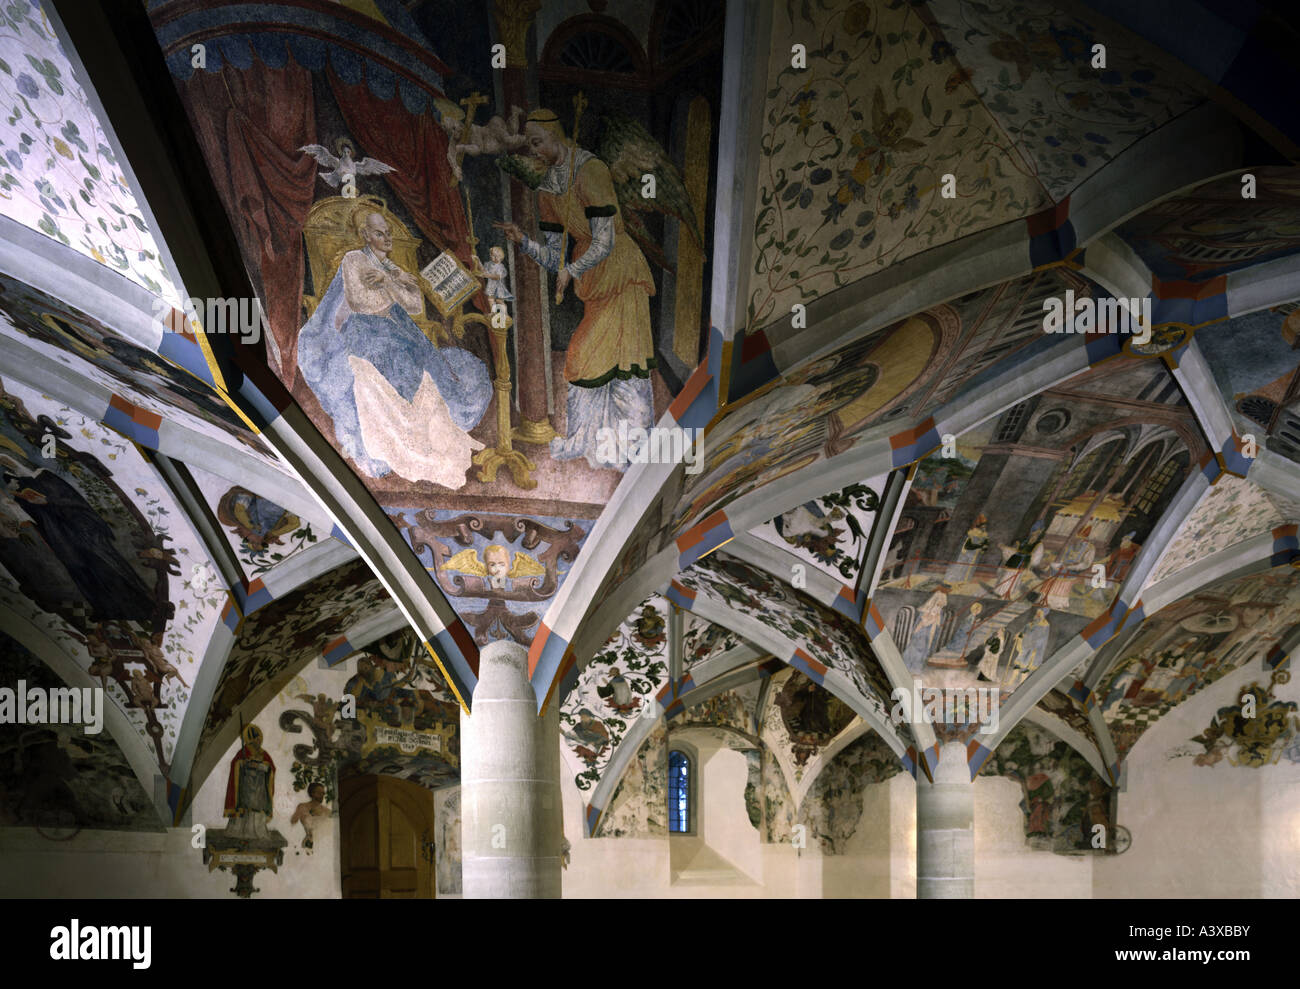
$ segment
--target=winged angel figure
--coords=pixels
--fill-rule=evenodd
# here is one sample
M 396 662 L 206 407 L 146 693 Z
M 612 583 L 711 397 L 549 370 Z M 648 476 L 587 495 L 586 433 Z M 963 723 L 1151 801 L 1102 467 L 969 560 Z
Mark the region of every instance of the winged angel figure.
M 506 591 L 513 589 L 513 581 L 517 579 L 546 576 L 546 570 L 542 564 L 526 553 L 516 553 L 512 555 L 505 546 L 494 544 L 485 548 L 481 559 L 475 549 L 469 548 L 458 552 L 442 565 L 441 570 L 462 573 L 482 579 L 483 589 L 489 591 L 497 590 Z
M 644 217 L 656 213 L 679 220 L 696 246 L 703 250 L 703 236 L 682 175 L 665 150 L 640 122 L 626 114 L 611 112 L 598 118 L 599 134 L 595 157 L 607 164 L 625 229 L 647 259 L 666 271 L 675 272 L 675 266 L 645 225 Z M 546 177 L 546 168 L 539 168 L 536 159 L 507 153 L 498 159 L 498 167 L 537 191 Z M 655 175 L 656 188 L 654 197 L 642 195 L 644 175 Z M 473 148 L 462 146 L 462 151 L 469 155 L 480 153 Z M 534 119 L 546 111 L 530 115 Z
M 584 457 L 593 468 L 625 469 L 626 463 L 610 463 L 603 459 L 602 432 L 625 422 L 628 428 L 653 426 L 654 414 L 650 373 L 656 362 L 648 299 L 656 290 L 647 258 L 669 271 L 673 266 L 645 224 L 645 214 L 655 212 L 678 219 L 687 237 L 702 249 L 703 240 L 695 208 L 678 169 L 658 142 L 634 118 L 614 112 L 602 117 L 598 155 L 577 145 L 552 110 L 538 109 L 528 114 L 521 153 L 500 156 L 498 166 L 537 192 L 540 244 L 514 223 L 496 224 L 524 255 L 555 274 L 556 304 L 572 284 L 584 312 L 566 351 L 565 376 L 568 383 L 567 436 L 553 439 L 550 452 L 557 461 Z M 654 195 L 646 194 L 653 176 Z

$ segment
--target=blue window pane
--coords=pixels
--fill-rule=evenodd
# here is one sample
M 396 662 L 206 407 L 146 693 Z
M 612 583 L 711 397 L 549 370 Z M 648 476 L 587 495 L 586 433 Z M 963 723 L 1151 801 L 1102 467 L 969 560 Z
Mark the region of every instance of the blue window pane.
M 686 755 L 679 751 L 671 751 L 669 762 L 669 831 L 677 833 L 686 833 L 690 830 L 689 785 L 690 762 Z

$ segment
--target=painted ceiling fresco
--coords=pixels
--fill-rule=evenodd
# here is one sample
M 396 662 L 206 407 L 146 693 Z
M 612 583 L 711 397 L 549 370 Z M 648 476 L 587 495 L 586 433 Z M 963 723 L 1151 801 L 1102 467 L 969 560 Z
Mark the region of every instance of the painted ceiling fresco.
M 831 758 L 821 760 L 796 783 L 789 775 L 781 739 L 764 731 L 761 759 L 762 812 L 762 832 L 767 843 L 789 843 L 795 837 L 795 827 L 802 826 L 804 838 L 817 842 L 824 855 L 844 854 L 847 843 L 862 822 L 864 792 L 867 786 L 885 782 L 902 771 L 902 767 L 887 744 L 875 732 L 865 731 L 834 753 Z
M 25 616 L 39 616 L 41 624 L 85 670 L 101 684 L 141 736 L 156 761 L 160 775 L 166 777 L 201 659 L 228 597 L 205 549 L 160 477 L 132 444 L 115 432 L 20 385 L 7 381 L 0 385 L 0 463 L 3 467 L 6 528 L 1 562 L 7 604 Z
M 1213 372 L 1221 395 L 1232 416 L 1234 426 L 1241 435 L 1255 435 L 1258 444 L 1294 460 L 1300 460 L 1300 435 L 1295 434 L 1294 422 L 1289 427 L 1290 439 L 1279 435 L 1286 424 L 1278 422 L 1283 413 L 1289 410 L 1294 421 L 1296 395 L 1300 388 L 1300 309 L 1292 302 L 1205 327 L 1197 331 L 1196 342 Z M 1292 495 L 1300 500 L 1300 492 Z
M 1168 545 L 1148 580 L 1150 585 L 1178 573 L 1213 554 L 1270 531 L 1288 520 L 1283 514 L 1286 501 L 1243 479 L 1225 475 L 1208 490 Z
M 1146 729 L 1180 702 L 1229 673 L 1268 653 L 1300 619 L 1300 588 L 1291 569 L 1283 567 L 1266 572 L 1222 581 L 1168 606 L 1146 620 L 1137 635 L 1113 658 L 1109 673 L 1096 688 L 1098 701 L 1120 755 L 1127 755 Z
M 474 636 L 480 646 L 506 637 L 526 646 L 530 645 L 547 606 L 565 579 L 592 525 L 549 516 L 499 515 L 424 508 L 390 514 Z
M 932 0 L 926 5 L 943 31 L 936 54 L 950 53 L 960 66 L 961 82 L 968 82 L 1043 188 L 1057 203 L 1137 140 L 1199 103 L 1200 95 L 1189 87 L 1188 74 L 1163 52 L 1111 22 L 1092 17 L 1078 7 L 1039 2 L 984 0 Z M 1094 66 L 1094 44 L 1104 44 L 1106 67 Z
M 189 466 L 188 470 L 236 557 L 246 578 L 250 580 L 262 577 L 276 567 L 330 537 L 334 525 L 314 501 L 305 498 L 290 509 L 249 489 L 197 467 Z
M 1182 73 L 1170 73 L 1171 60 L 1118 27 L 1091 23 L 1046 3 L 946 0 L 923 4 L 822 0 L 777 8 L 777 34 L 806 44 L 807 68 L 796 67 L 786 45 L 774 45 L 770 63 L 749 307 L 750 328 L 787 318 L 793 304 L 807 302 L 935 245 L 1041 211 L 1065 199 L 1076 186 L 1137 140 L 1200 101 Z M 1108 69 L 1093 68 L 1093 46 L 1105 42 Z M 946 174 L 955 181 L 952 197 L 941 193 Z
M 719 656 L 744 644 L 746 640 L 732 630 L 710 622 L 695 615 L 688 613 L 683 616 L 683 630 L 682 659 L 684 669 L 689 672 L 692 667 Z
M 819 675 L 827 670 L 837 670 L 853 687 L 864 703 L 883 717 L 887 714 L 890 688 L 861 627 L 838 613 L 822 606 L 783 582 L 719 550 L 677 577 L 683 585 L 695 592 L 708 594 L 741 614 L 766 626 L 791 647 L 788 656 L 777 656 L 787 661 L 807 661 L 795 653 L 796 648 L 821 667 Z
M 848 471 L 889 439 L 974 399 L 993 376 L 1086 343 L 1044 337 L 1044 299 L 1101 293 L 1082 256 L 970 292 L 865 333 L 853 329 L 728 405 L 711 425 L 697 474 L 676 468 L 622 546 L 591 539 L 632 458 L 610 435 L 658 422 L 707 353 L 715 257 L 735 248 L 713 226 L 734 170 L 721 171 L 723 4 L 546 4 L 260 3 L 211 5 L 151 0 L 146 8 L 268 322 L 264 360 L 307 417 L 360 478 L 480 646 L 505 637 L 530 646 L 581 553 L 600 561 L 598 605 L 701 520 L 746 498 L 752 536 L 841 583 L 854 584 L 890 477 Z M 338 770 L 379 772 L 442 788 L 459 779 L 456 697 L 417 643 L 395 605 L 364 560 L 323 552 L 339 529 L 265 442 L 206 385 L 89 312 L 0 274 L 0 607 L 25 635 L 50 641 L 107 691 L 132 734 L 91 740 L 54 729 L 0 735 L 1 825 L 153 829 L 157 779 L 137 779 L 140 760 L 177 785 L 173 763 L 191 759 L 198 784 L 254 717 L 292 774 L 294 807 L 319 782 L 332 803 Z M 1183 68 L 1111 22 L 1036 0 L 804 0 L 774 5 L 770 56 L 763 52 L 754 217 L 734 286 L 744 329 L 785 327 L 790 310 L 935 247 L 1057 206 L 1136 143 L 1204 99 Z M 1001 687 L 1004 698 L 1110 607 L 1180 487 L 1211 455 L 1193 409 L 1221 398 L 1237 432 L 1297 462 L 1281 431 L 1300 391 L 1300 306 L 1278 302 L 1196 330 L 1217 394 L 1191 397 L 1163 362 L 1118 355 L 1007 407 L 918 460 L 870 595 L 907 670 L 932 685 Z M 669 574 L 637 591 L 640 601 L 559 697 L 563 755 L 598 837 L 665 836 L 668 754 L 674 731 L 696 732 L 746 753 L 750 821 L 771 842 L 803 823 L 828 855 L 843 853 L 859 827 L 865 788 L 903 770 L 889 743 L 854 712 L 888 712 L 889 682 L 863 627 L 722 547 L 675 576 L 676 583 L 746 630 L 684 614 L 682 673 L 735 649 L 774 654 L 712 695 L 671 705 Z M 36 3 L 20 0 L 0 8 L 0 213 L 171 301 L 177 297 L 108 132 Z M 1171 707 L 1276 647 L 1300 616 L 1294 571 L 1282 567 L 1205 586 L 1151 616 L 1105 660 L 1095 699 L 1121 757 Z M 1297 169 L 1261 166 L 1252 200 L 1235 172 L 1137 211 L 1114 230 L 1159 279 L 1205 282 L 1293 254 L 1300 239 Z M 1036 724 L 1014 726 L 982 770 L 1020 782 L 1030 844 L 1066 853 L 1114 813 L 1113 793 L 1081 755 Z M 1147 586 L 1300 517 L 1300 496 L 1225 474 L 1210 487 L 1164 548 Z M 154 463 L 164 422 L 217 442 L 233 456 L 181 464 L 247 579 L 313 579 L 241 609 Z M 1263 758 L 1227 706 L 1201 732 L 1202 764 L 1257 765 Z M 1053 690 L 1035 703 L 1101 750 L 1110 744 L 1079 701 Z M 55 676 L 10 637 L 0 637 L 0 666 L 44 683 Z M 1294 710 L 1265 691 L 1280 732 L 1267 757 L 1294 751 Z M 456 886 L 458 871 L 443 798 L 438 882 Z M 272 491 L 242 474 L 252 463 L 285 481 Z M 386 741 L 396 730 L 421 739 L 413 755 Z M 504 69 L 483 55 L 499 37 L 509 49 Z M 357 698 L 359 725 L 338 715 L 343 694 Z M 67 384 L 57 401 L 23 378 Z M 807 69 L 790 66 L 794 42 L 806 46 Z M 799 479 L 798 498 L 763 490 Z
M 243 702 L 267 684 L 275 684 L 319 655 L 337 663 L 355 650 L 347 640 L 348 630 L 394 608 L 385 591 L 363 562 L 358 560 L 344 565 L 250 614 L 239 627 L 238 639 L 226 659 L 203 726 L 201 746 L 206 747 L 219 731 L 236 717 Z
M 761 739 L 786 778 L 787 790 L 801 800 L 825 763 L 825 750 L 857 721 L 856 715 L 845 703 L 797 670 L 782 671 L 773 676 L 765 697 L 761 723 Z
M 760 209 L 756 224 L 748 322 L 755 327 L 789 315 L 792 304 L 806 302 L 935 244 L 1044 209 L 1051 201 L 977 96 L 922 6 L 839 1 L 791 6 L 774 14 L 792 38 L 807 38 L 807 68 L 794 65 L 790 52 L 778 44 L 772 51 L 765 118 L 767 132 L 760 165 Z M 956 174 L 962 199 L 940 199 L 942 175 Z
M 146 794 L 114 738 L 107 730 L 88 735 L 81 725 L 34 725 L 0 724 L 0 827 L 33 827 L 50 839 L 65 840 L 81 829 L 144 831 L 161 831 L 161 825 L 151 798 Z M 55 689 L 63 686 L 63 680 L 10 636 L 0 633 L 0 680 L 9 686 L 23 681 L 29 689 Z
M 565 755 L 579 790 L 588 794 L 600 780 L 613 755 L 636 719 L 658 717 L 660 710 L 656 695 L 669 681 L 668 658 L 668 601 L 657 595 L 647 600 L 625 621 L 588 665 L 579 672 L 577 681 L 562 702 L 559 715 Z
M 1083 706 L 1077 699 L 1057 690 L 1051 690 L 1038 702 L 1037 709 L 1059 719 L 1090 742 L 1095 749 L 1099 746 L 1096 731 Z
M 190 424 L 200 433 L 223 435 L 236 442 L 239 455 L 257 457 L 267 463 L 274 461 L 264 444 L 216 393 L 189 373 L 149 350 L 128 340 L 98 320 L 19 281 L 0 274 L 0 343 L 20 370 L 29 352 L 60 364 L 155 417 Z
M 458 610 L 479 643 L 507 636 L 525 645 L 630 459 L 617 431 L 651 427 L 703 355 L 720 84 L 717 32 L 669 43 L 681 25 L 667 24 L 648 58 L 613 17 L 574 18 L 529 32 L 536 9 L 525 5 L 462 4 L 443 8 L 309 3 L 311 27 L 286 4 L 257 4 L 202 10 L 180 1 L 150 4 L 150 17 L 267 315 L 266 361 L 317 427 L 343 456 L 408 538 L 472 512 L 482 521 L 489 541 L 457 541 L 447 558 L 434 543 L 412 542 Z M 508 66 L 500 77 L 482 51 L 490 35 L 508 40 Z M 550 566 L 532 540 L 553 530 L 568 534 L 549 544 L 560 563 Z M 505 111 L 494 117 L 492 91 L 504 85 Z M 643 195 L 642 175 L 653 176 L 655 193 Z M 699 16 L 721 17 L 718 4 L 702 7 Z M 192 58 L 192 43 L 204 45 L 205 59 Z M 645 93 L 647 78 L 656 79 L 653 103 Z M 557 273 L 561 250 L 571 266 Z
M 1261 167 L 1248 172 L 1255 178 L 1255 197 L 1243 197 L 1243 174 L 1229 175 L 1205 184 L 1188 193 L 1165 200 L 1119 226 L 1116 231 L 1159 278 L 1199 282 L 1294 253 L 1300 246 L 1300 169 L 1289 167 Z
M 933 455 L 920 461 L 873 600 L 880 610 L 909 670 L 933 685 L 970 686 L 993 682 L 1010 693 L 1051 653 L 1109 607 L 1149 533 L 1205 450 L 1201 434 L 1171 375 L 1161 362 L 1119 358 L 1037 395 L 955 439 L 955 456 Z
M 874 524 L 886 477 L 881 476 L 810 501 L 778 516 L 750 533 L 793 554 L 805 563 L 840 582 L 851 585 L 857 578 L 866 545 Z
M 758 705 L 765 679 L 760 676 L 738 687 L 727 690 L 689 706 L 672 720 L 672 727 L 677 730 L 689 727 L 715 726 L 742 735 L 752 743 L 757 740 L 755 734 L 759 716 Z
M 0 173 L 0 214 L 54 239 L 174 303 L 180 299 L 165 270 L 157 246 L 107 138 L 104 127 L 37 0 L 19 0 L 0 9 Z
M 743 497 L 792 474 L 820 469 L 828 460 L 860 451 L 865 430 L 882 422 L 897 420 L 899 430 L 921 422 L 943 404 L 951 401 L 993 366 L 1014 365 L 1029 359 L 1027 348 L 1043 340 L 1043 299 L 1073 292 L 1104 295 L 1093 284 L 1066 268 L 1046 270 L 953 300 L 868 335 L 786 373 L 779 381 L 735 404 L 706 436 L 701 469 L 695 474 L 680 473 L 681 489 L 665 488 L 663 502 L 650 508 L 647 525 L 626 545 L 602 585 L 600 597 L 608 597 L 622 580 L 691 525 Z M 882 489 L 863 482 L 877 496 Z

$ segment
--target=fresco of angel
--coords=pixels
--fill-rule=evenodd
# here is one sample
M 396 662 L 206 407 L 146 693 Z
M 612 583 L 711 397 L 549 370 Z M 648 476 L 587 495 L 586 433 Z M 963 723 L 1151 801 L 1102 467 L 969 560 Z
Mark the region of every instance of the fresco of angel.
M 656 291 L 644 250 L 665 267 L 671 267 L 636 214 L 649 208 L 678 217 L 687 235 L 702 243 L 690 198 L 675 166 L 651 135 L 630 117 L 606 115 L 599 155 L 582 148 L 566 135 L 560 119 L 552 110 L 538 109 L 528 114 L 523 151 L 501 166 L 537 190 L 539 227 L 544 243 L 536 242 L 514 223 L 496 224 L 533 262 L 556 274 L 557 303 L 571 284 L 585 311 L 567 349 L 565 376 L 567 383 L 567 435 L 551 442 L 551 454 L 557 461 L 584 457 L 593 468 L 625 469 L 627 463 L 609 464 L 598 457 L 599 431 L 626 422 L 628 429 L 653 426 L 654 412 L 650 372 L 657 365 L 650 319 L 649 297 Z M 642 197 L 642 176 L 655 175 L 656 197 Z M 568 263 L 560 251 L 571 244 Z
M 500 116 L 494 116 L 484 125 L 470 125 L 467 139 L 463 141 L 465 110 L 449 100 L 438 98 L 434 101 L 439 112 L 439 122 L 448 138 L 448 162 L 457 180 L 463 179 L 461 161 L 464 156 L 493 155 L 516 151 L 525 144 L 525 136 L 520 127 L 524 113 L 523 108 L 517 106 L 512 109 L 508 120 Z
M 519 552 L 512 555 L 507 547 L 496 543 L 485 547 L 481 558 L 475 549 L 469 548 L 459 552 L 446 561 L 440 569 L 466 574 L 480 579 L 485 592 L 513 590 L 513 582 L 520 579 L 546 576 L 545 567 L 529 554 Z

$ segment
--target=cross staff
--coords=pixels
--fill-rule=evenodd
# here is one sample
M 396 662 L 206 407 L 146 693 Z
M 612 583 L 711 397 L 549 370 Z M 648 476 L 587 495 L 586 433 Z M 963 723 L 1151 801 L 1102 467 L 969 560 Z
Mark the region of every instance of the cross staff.
M 489 99 L 477 91 L 473 91 L 470 95 L 459 102 L 465 109 L 465 113 L 461 133 L 457 144 L 467 144 L 474 124 L 474 119 L 478 107 L 487 103 Z M 476 253 L 477 241 L 474 232 L 469 190 L 467 185 L 465 191 L 466 217 L 468 228 L 467 240 L 472 250 Z M 454 187 L 458 181 L 454 173 L 451 177 L 451 183 Z M 456 158 L 458 165 L 463 157 L 458 152 Z

